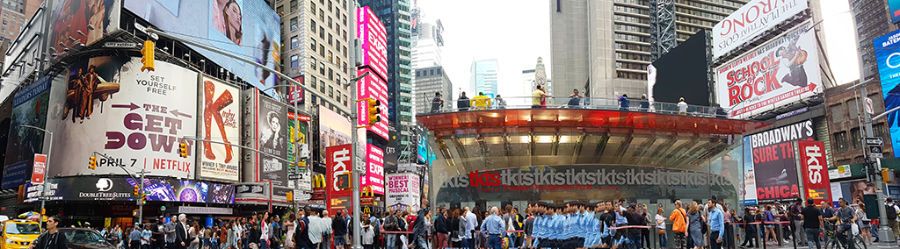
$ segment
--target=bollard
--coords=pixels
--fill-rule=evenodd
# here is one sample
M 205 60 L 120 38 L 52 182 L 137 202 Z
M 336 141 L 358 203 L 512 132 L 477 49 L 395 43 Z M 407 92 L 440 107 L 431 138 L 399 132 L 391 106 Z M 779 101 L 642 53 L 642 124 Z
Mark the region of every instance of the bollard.
M 760 234 L 761 230 L 759 230 L 760 226 L 761 223 L 762 225 L 762 222 L 760 222 L 756 224 L 757 230 L 756 235 L 758 240 L 759 238 L 760 240 Z M 765 249 L 767 248 L 767 244 L 765 240 L 762 240 L 762 243 L 763 249 Z M 764 225 L 762 228 L 765 229 Z M 757 241 L 758 243 L 760 242 L 758 241 Z

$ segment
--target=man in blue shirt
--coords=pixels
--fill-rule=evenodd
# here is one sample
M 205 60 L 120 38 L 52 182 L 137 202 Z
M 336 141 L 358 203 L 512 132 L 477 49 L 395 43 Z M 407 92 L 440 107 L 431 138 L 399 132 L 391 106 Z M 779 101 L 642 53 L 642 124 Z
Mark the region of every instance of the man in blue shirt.
M 491 207 L 491 215 L 484 220 L 481 227 L 481 231 L 486 231 L 488 238 L 488 248 L 495 249 L 502 249 L 501 243 L 502 245 L 501 237 L 500 237 L 505 230 L 504 224 L 502 220 L 498 215 L 499 211 L 497 207 Z
M 724 219 L 724 215 L 721 209 L 716 208 L 716 203 L 710 200 L 707 204 L 710 211 L 708 221 L 709 219 L 710 241 L 710 249 L 721 249 L 722 243 L 724 239 L 725 228 Z

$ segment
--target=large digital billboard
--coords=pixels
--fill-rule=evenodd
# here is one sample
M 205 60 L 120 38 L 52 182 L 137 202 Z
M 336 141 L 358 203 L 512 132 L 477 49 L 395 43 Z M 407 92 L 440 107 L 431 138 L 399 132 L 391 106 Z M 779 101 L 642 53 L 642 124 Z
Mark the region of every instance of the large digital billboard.
M 246 58 L 276 70 L 280 69 L 281 32 L 280 17 L 264 0 L 189 0 L 141 1 L 130 0 L 125 2 L 125 8 L 161 30 L 205 44 Z M 273 74 L 251 65 L 223 55 L 191 46 L 213 62 L 218 64 L 250 84 L 261 89 L 277 85 L 278 80 Z
M 882 92 L 884 100 L 885 110 L 890 110 L 900 106 L 900 42 L 900 31 L 895 31 L 886 35 L 873 39 L 875 54 L 882 87 Z M 896 112 L 888 113 L 888 122 L 894 154 L 894 157 L 900 157 L 900 121 Z
M 352 169 L 351 161 L 353 157 L 353 153 L 351 151 L 352 145 L 348 144 L 326 147 L 326 177 L 327 181 L 325 185 L 326 187 L 326 194 L 329 199 L 327 205 L 329 209 L 336 205 L 340 205 L 337 197 L 349 197 L 351 194 L 350 172 Z
M 800 196 L 799 179 L 797 169 L 796 157 L 793 144 L 796 141 L 807 141 L 812 139 L 814 135 L 814 128 L 811 120 L 800 122 L 749 135 L 752 151 L 752 158 L 757 196 L 760 203 L 769 203 L 779 201 L 794 200 Z
M 384 156 L 383 150 L 375 145 L 367 144 L 366 147 L 366 157 L 365 161 L 366 165 L 366 176 L 360 176 L 360 187 L 370 186 L 374 194 L 384 194 L 384 164 L 383 160 Z
M 389 118 L 387 105 L 388 101 L 387 90 L 387 83 L 382 78 L 378 76 L 368 67 L 362 67 L 358 72 L 360 76 L 368 72 L 370 73 L 358 81 L 358 99 L 373 98 L 381 102 L 380 113 L 380 121 L 365 129 L 371 131 L 383 138 L 383 139 L 388 140 L 388 124 Z M 359 101 L 357 105 L 359 116 L 357 125 L 362 126 L 368 125 L 369 121 L 370 121 L 368 114 L 369 109 L 366 101 Z
M 655 78 L 650 79 L 649 94 L 648 98 L 652 101 L 667 103 L 678 103 L 680 98 L 684 97 L 687 103 L 694 105 L 710 106 L 710 86 L 708 78 L 709 66 L 707 59 L 706 31 L 701 30 L 653 62 L 652 65 L 656 70 Z
M 296 179 L 296 189 L 302 191 L 311 191 L 311 170 L 307 167 L 307 163 L 310 158 L 311 153 L 309 136 L 310 136 L 309 123 L 311 119 L 309 116 L 301 114 L 288 112 L 288 117 L 289 137 L 292 143 L 288 143 L 288 159 L 289 163 L 288 172 L 289 179 Z M 293 188 L 289 182 L 288 186 Z
M 349 120 L 343 116 L 320 105 L 318 111 L 319 133 L 319 149 L 321 157 L 319 161 L 325 161 L 326 157 L 325 152 L 327 147 L 339 145 L 350 144 L 351 142 L 351 124 Z
M 810 27 L 810 22 L 806 23 L 722 65 L 716 69 L 716 91 L 717 101 L 723 108 L 727 109 L 729 118 L 745 118 L 771 110 L 777 107 L 807 98 L 823 91 L 824 87 L 822 82 L 819 64 L 818 47 L 814 32 Z
M 893 23 L 897 23 L 900 22 L 900 0 L 888 0 L 889 9 L 891 18 Z
M 204 92 L 200 96 L 201 107 L 200 112 L 204 121 L 199 124 L 200 138 L 226 144 L 220 144 L 208 142 L 201 142 L 199 148 L 199 169 L 198 173 L 200 178 L 233 182 L 238 182 L 240 173 L 240 148 L 229 144 L 241 144 L 240 129 L 241 102 L 236 99 L 240 97 L 240 89 L 234 86 L 209 77 L 204 76 L 200 84 Z
M 373 69 L 375 74 L 386 80 L 388 71 L 387 62 L 387 37 L 385 27 L 369 6 L 363 6 L 357 10 L 357 38 L 360 39 L 363 58 L 362 59 L 363 66 L 367 66 Z
M 714 26 L 712 31 L 713 51 L 713 55 L 717 58 L 756 39 L 759 35 L 794 16 L 802 12 L 808 8 L 807 0 L 751 0 L 743 6 L 721 21 Z
M 50 43 L 51 54 L 56 54 L 56 59 L 69 53 L 69 49 L 77 47 L 79 45 L 88 46 L 95 43 L 104 37 L 118 31 L 122 1 L 116 0 L 66 0 L 59 2 L 55 2 L 52 16 L 52 30 L 49 37 Z M 138 2 L 136 1 L 126 1 L 129 2 Z
M 133 192 L 135 186 L 140 186 L 140 179 L 125 177 L 110 177 L 80 176 L 75 177 L 48 179 L 51 187 L 48 194 L 51 200 L 80 201 L 96 201 L 100 200 L 113 201 L 135 200 Z M 234 204 L 235 189 L 233 185 L 184 180 L 145 178 L 143 184 L 143 190 L 149 201 L 230 204 Z M 30 183 L 25 194 L 25 202 L 37 201 L 37 188 L 33 188 Z
M 45 134 L 39 129 L 20 127 L 26 125 L 42 128 L 47 124 L 48 104 L 50 97 L 50 78 L 46 77 L 38 80 L 34 83 L 19 90 L 13 98 L 13 107 L 9 129 L 3 172 L 2 185 L 1 189 L 15 188 L 26 183 L 32 171 L 33 154 L 42 152 Z
M 84 58 L 69 65 L 67 73 L 55 79 L 51 91 L 47 128 L 55 133 L 54 150 L 50 157 L 51 166 L 48 171 L 50 177 L 92 174 L 107 174 L 120 175 L 125 173 L 120 166 L 131 172 L 148 171 L 147 175 L 193 178 L 195 170 L 194 141 L 185 137 L 197 137 L 197 72 L 162 61 L 156 61 L 156 71 L 141 72 L 141 58 L 121 55 Z M 86 166 L 89 156 L 98 156 L 97 170 L 90 170 Z M 187 143 L 189 148 L 187 158 L 180 157 L 178 152 L 181 141 Z

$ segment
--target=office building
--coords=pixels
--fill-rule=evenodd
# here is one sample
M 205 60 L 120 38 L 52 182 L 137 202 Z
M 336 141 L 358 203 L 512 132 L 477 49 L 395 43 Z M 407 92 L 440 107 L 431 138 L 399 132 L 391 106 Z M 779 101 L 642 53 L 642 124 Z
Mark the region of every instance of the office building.
M 865 80 L 869 81 L 874 79 L 878 81 L 879 77 L 872 41 L 873 39 L 898 29 L 898 26 L 892 23 L 889 9 L 887 1 L 851 0 L 849 0 L 851 12 L 852 12 L 856 22 L 856 29 L 858 37 L 857 51 L 862 55 L 863 64 L 863 70 L 861 74 L 865 75 Z
M 321 92 L 328 98 L 349 108 L 353 102 L 348 82 L 355 74 L 354 64 L 349 60 L 350 45 L 349 40 L 350 32 L 349 28 L 355 28 L 355 25 L 349 26 L 352 11 L 348 10 L 348 5 L 346 1 L 325 0 L 321 1 L 278 0 L 275 5 L 276 12 L 282 15 L 282 42 L 283 46 L 282 57 L 282 72 L 292 77 L 304 76 L 304 84 Z M 315 110 L 315 104 L 326 104 L 307 92 L 305 98 L 305 107 L 309 111 Z M 326 105 L 330 110 L 337 110 L 334 106 Z
M 432 112 L 431 108 L 432 104 L 431 102 L 435 96 L 435 92 L 440 92 L 444 101 L 441 111 L 448 111 L 453 105 L 452 99 L 454 95 L 452 88 L 452 84 L 442 66 L 434 66 L 432 67 L 418 68 L 415 72 L 415 91 L 418 96 L 417 97 L 420 101 L 416 102 L 415 109 L 417 114 Z
M 2 0 L 2 9 L 0 9 L 0 20 L 2 20 L 2 25 L 0 25 L 0 39 L 8 41 L 14 41 L 27 22 L 34 14 L 40 6 L 43 0 Z
M 415 124 L 413 117 L 412 99 L 413 95 L 412 76 L 412 33 L 410 0 L 360 0 L 358 5 L 371 7 L 385 27 L 387 35 L 388 73 L 388 103 L 391 139 L 397 138 L 397 151 L 399 151 L 399 161 L 404 162 L 410 162 L 414 159 L 415 147 L 411 140 L 412 133 L 411 129 Z
M 442 51 L 444 44 L 443 34 L 444 28 L 441 22 L 439 19 L 433 22 L 424 21 L 419 19 L 419 23 L 413 30 L 414 46 L 412 54 L 412 67 L 415 69 L 432 67 L 442 65 Z
M 470 89 L 473 91 L 466 96 L 476 96 L 479 92 L 483 92 L 485 95 L 492 96 L 498 93 L 497 89 L 498 79 L 498 63 L 497 59 L 486 59 L 484 60 L 479 60 L 473 61 L 470 71 L 471 80 L 470 81 Z
M 569 92 L 573 89 L 585 90 L 586 96 L 611 98 L 626 93 L 630 96 L 639 96 L 647 91 L 646 70 L 651 61 L 651 12 L 649 0 L 622 0 L 602 1 L 580 0 L 550 0 L 551 64 L 554 79 L 553 92 Z M 701 29 L 709 30 L 719 21 L 745 4 L 746 0 L 719 0 L 715 1 L 693 0 L 675 0 L 673 4 L 676 36 L 677 43 L 683 41 Z

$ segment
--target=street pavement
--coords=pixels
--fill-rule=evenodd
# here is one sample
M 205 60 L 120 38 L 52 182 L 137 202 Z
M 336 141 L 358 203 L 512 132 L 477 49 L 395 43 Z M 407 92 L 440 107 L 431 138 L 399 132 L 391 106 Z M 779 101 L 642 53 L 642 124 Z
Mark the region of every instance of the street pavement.
M 900 248 L 896 243 L 892 242 L 879 242 L 867 246 L 868 249 L 889 249 L 887 248 L 895 249 Z M 782 246 L 775 246 L 771 244 L 767 245 L 766 249 L 792 249 L 795 247 L 787 243 Z M 808 249 L 808 246 L 798 244 L 796 248 L 799 249 Z M 743 248 L 751 249 L 753 247 L 738 247 Z M 762 246 L 757 248 L 762 249 Z

